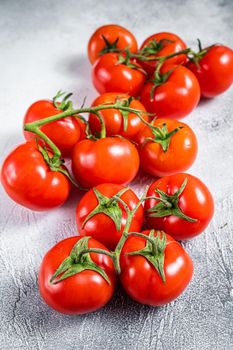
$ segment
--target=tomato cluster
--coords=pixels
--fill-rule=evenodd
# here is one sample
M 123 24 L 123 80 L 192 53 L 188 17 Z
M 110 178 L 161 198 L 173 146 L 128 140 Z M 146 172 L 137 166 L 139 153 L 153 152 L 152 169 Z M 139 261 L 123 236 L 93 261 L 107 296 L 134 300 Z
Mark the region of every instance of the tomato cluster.
M 93 66 L 92 71 L 93 84 L 101 95 L 96 98 L 90 107 L 74 108 L 69 94 L 65 95 L 60 90 L 52 100 L 39 100 L 30 106 L 24 117 L 24 134 L 26 142 L 20 145 L 7 156 L 2 166 L 1 181 L 6 192 L 14 201 L 32 210 L 48 210 L 58 207 L 66 201 L 74 185 L 87 191 L 76 206 L 76 218 L 78 236 L 65 239 L 54 246 L 44 257 L 39 272 L 39 287 L 41 295 L 48 305 L 61 313 L 80 314 L 94 311 L 105 305 L 112 297 L 118 276 L 125 291 L 137 302 L 154 306 L 166 304 L 178 297 L 190 282 L 193 272 L 192 259 L 178 241 L 193 238 L 205 230 L 214 214 L 214 204 L 212 196 L 205 184 L 195 176 L 185 173 L 193 163 L 197 155 L 197 139 L 193 130 L 186 124 L 177 120 L 186 116 L 196 107 L 201 96 L 214 97 L 229 88 L 233 81 L 233 53 L 231 49 L 222 45 L 213 45 L 203 49 L 199 41 L 199 53 L 194 53 L 177 35 L 166 32 L 155 34 L 146 39 L 139 50 L 135 37 L 126 29 L 117 25 L 106 25 L 98 29 L 89 40 L 88 55 Z M 141 199 L 127 186 L 137 175 L 139 168 L 155 178 Z M 65 164 L 64 157 L 71 159 L 72 174 Z M 84 119 L 82 113 L 88 113 L 88 120 Z

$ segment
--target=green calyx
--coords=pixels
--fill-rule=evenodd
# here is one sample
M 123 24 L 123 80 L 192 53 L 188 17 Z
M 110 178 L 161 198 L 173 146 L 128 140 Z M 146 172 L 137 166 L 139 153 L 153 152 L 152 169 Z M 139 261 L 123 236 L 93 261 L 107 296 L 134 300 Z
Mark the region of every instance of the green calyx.
M 129 99 L 120 99 L 122 98 L 116 99 L 116 102 L 119 107 L 130 107 L 130 104 L 134 98 L 132 97 L 127 98 Z M 125 132 L 127 131 L 128 123 L 128 115 L 130 112 L 126 110 L 120 110 L 123 120 L 123 131 Z
M 147 72 L 141 67 L 133 62 L 132 60 L 133 54 L 132 55 L 128 49 L 125 49 L 123 52 L 118 55 L 118 60 L 116 64 L 119 65 L 119 64 L 123 64 L 130 68 L 137 70 L 141 72 L 145 75 L 147 76 Z
M 43 147 L 39 145 L 38 141 L 40 140 L 37 138 L 36 137 L 36 142 L 38 150 L 39 150 L 43 157 L 45 161 L 49 167 L 51 171 L 59 171 L 59 170 L 63 163 L 64 165 L 64 160 L 59 157 L 50 157 L 46 146 L 44 145 Z
M 116 40 L 112 42 L 112 43 L 108 41 L 106 37 L 103 35 L 102 34 L 102 38 L 105 44 L 104 48 L 97 54 L 100 56 L 101 56 L 107 53 L 115 52 L 119 52 L 119 48 L 118 50 L 117 45 L 118 44 L 119 38 L 116 38 Z
M 38 142 L 38 139 L 36 139 L 37 147 L 51 171 L 58 172 L 62 173 L 64 175 L 70 180 L 73 185 L 81 190 L 82 190 L 86 191 L 87 189 L 80 186 L 71 175 L 68 171 L 63 165 L 66 162 L 60 156 L 56 156 L 50 157 L 47 150 L 46 146 L 41 147 Z
M 94 271 L 98 273 L 105 279 L 108 284 L 112 284 L 111 283 L 105 271 L 92 261 L 90 254 L 91 252 L 95 252 L 101 254 L 109 255 L 112 254 L 104 250 L 98 249 L 94 249 L 88 248 L 88 242 L 91 237 L 83 237 L 76 243 L 71 251 L 70 255 L 62 262 L 53 275 L 50 280 L 50 284 L 56 284 L 74 275 L 86 270 L 90 270 Z
M 165 73 L 161 74 L 160 70 L 164 62 L 165 61 L 161 61 L 157 66 L 155 71 L 154 73 L 154 77 L 148 81 L 151 81 L 153 84 L 150 93 L 150 98 L 153 99 L 154 95 L 154 90 L 159 86 L 165 83 L 173 72 L 178 66 L 178 65 L 172 68 Z
M 118 232 L 121 230 L 122 210 L 119 205 L 118 198 L 120 198 L 122 194 L 126 192 L 129 188 L 124 188 L 111 198 L 105 196 L 101 193 L 95 188 L 93 188 L 93 191 L 97 199 L 98 203 L 96 207 L 89 214 L 85 219 L 82 224 L 82 228 L 84 228 L 85 224 L 94 216 L 101 213 L 104 214 L 110 218 L 111 218 L 115 225 L 116 229 Z
M 59 90 L 54 98 L 53 96 L 53 103 L 56 108 L 63 111 L 72 110 L 73 106 L 72 101 L 69 100 L 69 98 L 74 94 L 72 93 L 65 94 L 67 93 L 60 91 Z M 63 96 L 64 96 L 61 102 L 58 102 L 58 100 Z
M 129 233 L 133 235 L 139 236 L 146 239 L 146 246 L 142 249 L 140 250 L 127 253 L 127 255 L 140 255 L 144 257 L 148 260 L 148 262 L 152 264 L 157 271 L 161 277 L 163 282 L 165 283 L 166 279 L 164 271 L 164 251 L 166 247 L 166 236 L 164 232 L 163 231 L 159 231 L 156 237 L 154 235 L 155 231 L 151 230 L 149 234 L 149 236 L 139 233 Z
M 189 217 L 183 213 L 179 206 L 179 198 L 183 192 L 187 184 L 187 178 L 185 178 L 185 179 L 181 186 L 174 195 L 169 195 L 161 190 L 157 188 L 156 191 L 160 196 L 155 198 L 160 202 L 153 207 L 147 210 L 148 217 L 164 217 L 173 215 L 189 222 L 197 222 L 197 219 Z
M 173 135 L 177 133 L 179 130 L 183 128 L 183 126 L 180 126 L 169 132 L 168 131 L 166 123 L 165 123 L 161 126 L 163 127 L 156 127 L 152 125 L 150 127 L 154 137 L 153 138 L 149 137 L 145 139 L 145 143 L 149 141 L 155 142 L 160 144 L 164 152 L 166 152 L 169 148 L 170 143 Z
M 208 47 L 204 49 L 203 50 L 202 45 L 200 39 L 197 39 L 199 52 L 195 52 L 191 50 L 188 56 L 189 60 L 189 61 L 194 62 L 199 68 L 199 62 L 204 56 L 208 51 L 210 47 Z
M 165 47 L 166 43 L 172 43 L 174 42 L 168 39 L 164 38 L 159 41 L 156 41 L 156 39 L 151 40 L 143 49 L 138 52 L 138 54 L 145 56 L 155 55 Z

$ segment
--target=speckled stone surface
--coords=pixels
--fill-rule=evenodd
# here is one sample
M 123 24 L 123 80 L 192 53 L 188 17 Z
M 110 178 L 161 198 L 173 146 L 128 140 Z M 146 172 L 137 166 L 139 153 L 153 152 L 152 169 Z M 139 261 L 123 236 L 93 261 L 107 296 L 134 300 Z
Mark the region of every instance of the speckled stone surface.
M 17 349 L 65 349 L 108 349 L 145 350 L 149 349 L 170 350 L 233 350 L 233 226 L 232 222 L 233 200 L 233 159 L 232 152 L 233 122 L 233 89 L 213 100 L 201 102 L 199 106 L 185 121 L 193 127 L 199 139 L 199 157 L 190 172 L 200 177 L 212 189 L 216 202 L 216 216 L 204 234 L 184 245 L 194 260 L 195 272 L 192 282 L 183 295 L 173 303 L 161 308 L 152 308 L 135 303 L 125 296 L 119 288 L 111 302 L 103 309 L 95 313 L 78 317 L 63 316 L 49 309 L 40 298 L 37 285 L 37 272 L 44 253 L 59 240 L 76 234 L 74 211 L 79 196 L 75 192 L 62 208 L 49 213 L 33 213 L 13 203 L 0 187 L 0 350 Z M 97 26 L 113 22 L 121 24 L 134 32 L 140 44 L 149 34 L 163 30 L 176 32 L 190 45 L 194 45 L 197 37 L 202 38 L 204 46 L 218 41 L 233 46 L 233 2 L 220 0 L 170 1 L 52 1 L 0 0 L 0 62 L 1 72 L 0 105 L 1 122 L 0 131 L 0 162 L 14 146 L 23 141 L 21 125 L 26 108 L 36 99 L 52 97 L 58 89 L 74 92 L 76 103 L 80 103 L 85 95 L 89 104 L 97 94 L 91 84 L 89 63 L 86 56 L 86 46 L 89 37 Z M 150 179 L 146 177 L 138 177 L 132 186 L 141 194 Z

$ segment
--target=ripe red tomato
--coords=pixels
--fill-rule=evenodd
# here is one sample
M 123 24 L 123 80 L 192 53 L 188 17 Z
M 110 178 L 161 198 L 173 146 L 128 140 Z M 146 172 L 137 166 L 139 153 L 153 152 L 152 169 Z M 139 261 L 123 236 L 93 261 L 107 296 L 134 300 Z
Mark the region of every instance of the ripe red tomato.
M 146 126 L 138 136 L 139 145 L 140 164 L 141 168 L 147 173 L 156 177 L 160 177 L 176 173 L 187 170 L 193 163 L 196 157 L 198 148 L 196 136 L 190 127 L 186 124 L 173 119 L 158 118 L 153 122 L 154 130 Z
M 111 24 L 109 25 L 105 25 L 98 28 L 93 34 L 90 39 L 88 43 L 88 56 L 91 63 L 93 64 L 101 54 L 113 51 L 114 53 L 114 49 L 122 50 L 128 48 L 132 52 L 137 52 L 137 42 L 133 34 L 125 28 L 118 25 Z
M 164 260 L 164 264 L 163 268 L 165 277 L 165 282 L 163 281 L 159 272 L 145 256 L 136 254 L 137 255 L 127 255 L 128 253 L 137 251 L 145 248 L 146 244 L 146 240 L 145 238 L 133 236 L 128 238 L 123 248 L 120 261 L 121 269 L 120 279 L 123 286 L 128 295 L 134 300 L 143 304 L 154 306 L 158 306 L 166 304 L 177 298 L 185 289 L 191 280 L 193 273 L 193 264 L 191 259 L 188 254 L 181 245 L 168 235 L 166 233 L 166 240 L 164 250 L 157 255 L 152 253 L 153 258 L 157 256 L 157 263 L 160 258 L 160 263 L 163 258 Z M 153 236 L 161 238 L 161 232 L 156 231 Z M 148 235 L 150 231 L 144 231 L 141 233 Z
M 97 91 L 101 94 L 108 92 L 126 93 L 132 96 L 138 96 L 145 82 L 146 78 L 146 73 L 142 71 L 141 66 L 137 63 L 131 60 L 129 61 L 128 65 L 125 63 L 121 63 L 121 58 L 123 55 L 115 53 L 109 53 L 102 56 L 97 60 L 92 69 L 92 80 L 95 87 Z
M 145 40 L 142 45 L 140 49 L 141 53 L 149 57 L 157 57 L 166 56 L 188 48 L 181 38 L 175 34 L 167 32 L 157 33 L 152 35 Z M 156 67 L 158 61 L 139 61 L 143 68 L 144 68 L 150 77 L 153 74 Z M 165 61 L 164 65 L 171 64 L 177 65 L 185 63 L 188 57 L 184 54 L 180 55 L 177 55 Z M 150 54 L 152 52 L 155 54 Z
M 200 87 L 198 81 L 193 73 L 185 67 L 181 66 L 167 66 L 162 68 L 162 75 L 170 70 L 174 69 L 165 82 L 155 88 L 151 97 L 151 90 L 155 84 L 152 82 L 146 83 L 141 93 L 141 101 L 148 112 L 156 114 L 157 117 L 168 118 L 182 118 L 188 115 L 197 105 L 200 99 Z
M 139 118 L 135 113 L 131 113 L 123 112 L 117 109 L 108 109 L 99 111 L 105 123 L 107 136 L 121 135 L 122 136 L 136 142 L 139 132 L 144 129 L 145 125 Z M 130 101 L 129 100 L 130 96 L 126 94 L 116 93 L 106 93 L 97 97 L 92 104 L 92 106 L 96 106 L 104 104 L 113 104 L 117 101 L 121 101 L 123 103 L 129 102 L 128 107 L 142 111 L 141 115 L 144 120 L 148 121 L 149 119 L 148 115 L 143 113 L 146 111 L 143 105 L 139 101 L 134 99 Z M 95 114 L 89 114 L 89 123 L 91 131 L 93 135 L 100 133 L 101 127 L 100 122 L 98 118 Z
M 49 166 L 44 159 L 41 153 L 38 149 L 35 141 L 31 141 L 20 145 L 9 154 L 3 164 L 1 172 L 1 181 L 4 188 L 8 195 L 16 202 L 21 205 L 33 210 L 48 210 L 62 205 L 68 197 L 70 190 L 70 183 L 67 177 L 58 171 L 51 171 Z
M 137 204 L 139 200 L 135 193 L 131 190 L 121 185 L 111 184 L 100 184 L 94 189 L 89 190 L 81 199 L 77 206 L 76 213 L 77 226 L 79 234 L 82 236 L 90 236 L 103 244 L 111 250 L 114 250 L 121 236 L 125 226 L 127 218 L 127 214 L 123 205 L 119 202 L 111 202 L 111 198 L 125 189 L 126 191 L 119 196 L 128 206 L 130 210 L 133 210 Z M 133 217 L 129 231 L 140 231 L 143 221 L 144 215 L 142 206 L 140 206 Z
M 137 174 L 139 167 L 139 156 L 136 147 L 128 140 L 116 137 L 106 137 L 108 138 L 103 138 L 96 141 L 90 140 L 84 140 L 76 144 L 73 150 L 72 157 L 72 167 L 73 173 L 78 182 L 84 187 L 90 188 L 102 183 L 126 184 L 132 181 Z
M 45 125 L 40 128 L 55 144 L 60 150 L 63 156 L 69 156 L 75 144 L 82 139 L 85 138 L 85 125 L 80 119 L 73 117 L 68 117 L 52 122 Z M 24 118 L 24 124 L 33 122 L 37 120 L 45 119 L 47 117 L 58 114 L 64 112 L 55 106 L 52 100 L 41 100 L 32 104 L 27 111 Z M 30 132 L 24 131 L 24 135 L 26 140 L 30 140 L 38 136 Z
M 159 197 L 165 200 L 165 203 L 155 199 L 150 199 L 145 202 L 145 210 L 147 214 L 147 219 L 151 227 L 155 228 L 159 230 L 163 230 L 177 240 L 189 239 L 198 235 L 207 227 L 214 213 L 214 204 L 212 196 L 205 184 L 196 177 L 185 173 L 182 173 L 162 178 L 152 183 L 148 189 L 147 196 L 154 196 Z M 187 183 L 183 191 L 181 189 L 185 182 L 187 179 Z M 184 215 L 188 217 L 185 220 Z M 180 189 L 180 193 L 176 193 Z
M 202 96 L 210 98 L 218 95 L 222 93 L 230 87 L 233 81 L 233 51 L 231 48 L 221 45 L 214 45 L 203 50 L 204 54 L 198 53 L 196 59 L 196 63 L 191 61 L 187 63 L 187 67 L 194 73 L 198 80 L 200 85 L 201 91 Z
M 82 238 L 80 237 L 70 237 L 61 241 L 48 251 L 44 257 L 40 267 L 39 276 L 39 287 L 41 295 L 48 305 L 57 311 L 66 314 L 82 314 L 94 311 L 104 306 L 111 298 L 113 294 L 115 286 L 115 270 L 111 258 L 103 254 L 90 253 L 90 257 L 96 265 L 104 270 L 110 280 L 110 284 L 96 271 L 88 269 L 75 273 L 55 284 L 51 283 L 51 279 L 53 275 L 63 261 L 68 258 L 74 245 Z M 99 248 L 109 251 L 102 244 L 91 238 L 88 240 L 88 248 Z M 73 260 L 72 268 L 74 269 L 79 267 L 77 263 Z

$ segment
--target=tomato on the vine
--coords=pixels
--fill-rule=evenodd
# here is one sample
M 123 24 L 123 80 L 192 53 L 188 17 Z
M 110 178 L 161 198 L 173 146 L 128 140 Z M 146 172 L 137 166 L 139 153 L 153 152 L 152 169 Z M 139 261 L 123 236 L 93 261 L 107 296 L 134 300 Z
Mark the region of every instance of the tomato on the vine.
M 114 292 L 116 275 L 113 263 L 110 257 L 103 254 L 95 253 L 91 253 L 79 255 L 82 250 L 95 248 L 104 250 L 108 252 L 107 248 L 97 241 L 91 238 L 85 237 L 85 241 L 80 237 L 70 237 L 63 240 L 50 249 L 44 257 L 40 267 L 39 276 L 39 287 L 41 295 L 48 305 L 57 311 L 66 314 L 83 314 L 88 312 L 92 312 L 104 306 L 111 298 Z
M 180 244 L 168 235 L 162 232 L 151 230 L 141 232 L 153 239 L 154 245 L 142 237 L 132 236 L 127 239 L 123 247 L 120 260 L 121 268 L 120 280 L 126 292 L 131 298 L 140 303 L 152 306 L 158 306 L 166 304 L 177 298 L 185 289 L 191 280 L 193 273 L 193 264 L 191 259 L 188 254 Z
M 103 54 L 110 52 L 113 52 L 117 50 L 129 49 L 132 53 L 137 51 L 137 42 L 133 34 L 125 28 L 121 26 L 113 24 L 108 24 L 110 25 L 105 25 L 98 28 L 93 34 L 90 39 L 88 43 L 88 55 L 89 59 L 92 64 Z
M 35 141 L 29 141 L 20 145 L 7 156 L 2 166 L 1 173 L 1 182 L 9 197 L 19 204 L 33 210 L 48 210 L 62 205 L 68 197 L 70 190 L 70 183 L 67 177 L 63 173 L 59 172 L 59 167 L 56 163 L 51 171 L 49 164 L 46 162 Z
M 121 202 L 112 199 L 113 196 L 118 197 L 127 205 L 130 210 L 134 209 L 139 201 L 138 197 L 136 195 L 132 190 L 121 185 L 105 183 L 107 184 L 101 184 L 90 190 L 82 197 L 76 208 L 76 218 L 78 231 L 81 236 L 90 236 L 103 244 L 108 248 L 112 250 L 115 248 L 122 235 L 127 219 L 127 213 L 124 206 Z M 143 221 L 144 215 L 142 206 L 140 206 L 133 217 L 129 230 L 132 231 L 140 231 Z
M 70 156 L 72 150 L 75 144 L 86 137 L 85 132 L 85 123 L 81 120 L 73 116 L 70 116 L 65 118 L 45 124 L 40 128 L 51 140 L 60 150 L 63 156 Z M 39 100 L 31 105 L 27 111 L 24 118 L 24 124 L 34 122 L 38 120 L 44 119 L 50 116 L 62 113 L 64 111 L 58 108 L 62 105 L 58 103 L 54 104 L 54 101 L 50 100 Z M 25 140 L 29 140 L 37 138 L 38 136 L 28 131 L 24 131 Z
M 100 57 L 95 63 L 92 69 L 92 80 L 95 87 L 97 91 L 101 94 L 108 92 L 126 93 L 132 96 L 137 97 L 140 93 L 146 79 L 146 73 L 138 63 L 133 60 L 128 58 L 123 54 L 111 53 L 107 53 Z
M 145 40 L 142 45 L 139 52 L 147 57 L 151 58 L 155 57 L 156 58 L 169 55 L 178 52 L 187 48 L 186 44 L 183 41 L 180 37 L 175 34 L 167 32 L 161 32 L 152 35 Z M 149 75 L 150 76 L 153 74 L 158 62 L 157 60 L 145 61 L 139 61 L 139 62 Z M 186 62 L 187 58 L 186 54 L 181 54 L 168 59 L 167 59 L 163 65 L 172 64 L 182 64 Z
M 200 48 L 200 52 L 195 55 L 193 60 L 188 62 L 187 67 L 194 73 L 198 80 L 200 85 L 201 91 L 202 96 L 209 98 L 214 97 L 222 93 L 230 87 L 233 81 L 233 51 L 231 48 L 221 45 L 214 45 L 204 49 Z
M 121 136 L 129 139 L 136 142 L 139 132 L 144 129 L 145 125 L 135 113 L 131 112 L 120 111 L 119 109 L 107 109 L 101 110 L 99 112 L 105 123 L 106 131 L 107 136 L 121 135 Z M 105 93 L 97 97 L 92 104 L 92 107 L 109 104 L 114 104 L 118 102 L 123 105 L 141 111 L 141 116 L 146 122 L 149 118 L 144 107 L 141 102 L 135 99 L 130 98 L 130 96 L 126 94 L 111 92 L 113 93 Z M 101 125 L 99 119 L 95 114 L 91 113 L 89 116 L 89 121 L 90 129 L 93 135 L 99 134 L 101 129 Z
M 147 126 L 142 130 L 138 136 L 140 161 L 141 168 L 147 173 L 153 176 L 158 177 L 169 175 L 187 170 L 192 164 L 196 158 L 198 145 L 196 137 L 192 129 L 186 124 L 173 119 L 165 118 L 158 118 L 152 123 L 151 128 Z
M 145 84 L 141 93 L 141 101 L 148 112 L 153 113 L 158 117 L 167 118 L 182 118 L 188 115 L 197 105 L 200 99 L 200 87 L 197 79 L 191 71 L 185 67 L 181 66 L 174 66 L 166 65 L 164 68 L 163 65 L 160 74 L 160 81 L 151 81 Z
M 153 196 L 145 202 L 145 211 L 148 222 L 154 229 L 163 230 L 174 238 L 178 240 L 190 239 L 200 234 L 208 225 L 214 213 L 214 204 L 213 197 L 204 183 L 196 177 L 185 173 L 181 173 L 164 177 L 152 183 L 148 189 L 147 196 Z
M 90 188 L 102 183 L 126 184 L 132 181 L 137 174 L 139 167 L 139 156 L 136 147 L 128 140 L 117 137 L 105 137 L 107 138 L 102 138 L 96 141 L 92 140 L 84 140 L 76 144 L 73 150 L 72 157 L 72 167 L 73 173 L 78 182 L 84 187 Z

